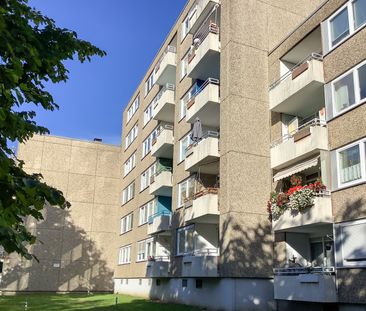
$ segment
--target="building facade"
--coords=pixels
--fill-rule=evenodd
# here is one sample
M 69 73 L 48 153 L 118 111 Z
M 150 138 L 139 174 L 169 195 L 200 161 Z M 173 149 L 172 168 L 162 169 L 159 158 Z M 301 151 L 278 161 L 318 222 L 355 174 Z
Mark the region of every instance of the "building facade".
M 46 227 L 32 223 L 39 237 L 47 236 L 55 247 L 40 246 L 34 251 L 41 260 L 41 267 L 26 269 L 10 256 L 8 263 L 20 270 L 18 277 L 9 269 L 7 286 L 18 290 L 37 290 L 48 287 L 53 290 L 87 290 L 81 281 L 88 275 L 88 287 L 175 302 L 223 310 L 366 310 L 366 187 L 366 54 L 365 50 L 366 0 L 271 1 L 267 0 L 189 0 L 123 112 L 122 143 L 121 148 L 51 137 L 37 137 L 20 148 L 19 154 L 26 162 L 28 171 L 42 172 L 46 181 L 64 191 L 73 205 L 69 212 L 53 212 L 45 218 Z M 36 285 L 29 286 L 29 280 L 41 270 L 50 275 L 46 284 L 34 277 Z M 94 244 L 98 259 L 91 263 L 85 256 Z M 86 241 L 88 246 L 68 245 L 75 242 L 75 232 Z M 70 229 L 68 218 L 75 222 Z
M 24 161 L 24 168 L 27 173 L 41 173 L 46 183 L 62 191 L 71 205 L 70 209 L 64 210 L 50 206 L 46 206 L 43 212 L 44 221 L 38 222 L 28 218 L 27 224 L 28 228 L 38 239 L 37 243 L 31 246 L 29 251 L 37 257 L 39 261 L 21 259 L 18 255 L 12 254 L 5 256 L 3 270 L 0 280 L 0 290 L 6 292 L 29 291 L 54 291 L 63 292 L 78 291 L 109 292 L 113 290 L 113 273 L 115 264 L 117 215 L 119 204 L 119 198 L 120 172 L 118 171 L 121 153 L 119 146 L 108 145 L 97 142 L 90 142 L 51 136 L 40 136 L 36 135 L 25 144 L 19 144 L 17 155 L 19 159 Z

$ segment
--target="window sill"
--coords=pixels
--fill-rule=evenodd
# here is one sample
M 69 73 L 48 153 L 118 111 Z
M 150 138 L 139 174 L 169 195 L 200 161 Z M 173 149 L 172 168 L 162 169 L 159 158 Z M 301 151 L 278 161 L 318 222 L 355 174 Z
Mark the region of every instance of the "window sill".
M 331 118 L 326 121 L 329 122 L 330 122 L 336 119 L 353 110 L 363 105 L 364 104 L 366 104 L 366 98 L 364 99 L 358 103 L 348 107 L 335 115 Z
M 365 184 L 366 184 L 366 180 L 360 180 L 360 181 L 352 183 L 352 184 L 345 185 L 343 186 L 339 186 L 338 188 L 331 191 L 331 194 L 334 193 L 347 189 L 359 186 Z

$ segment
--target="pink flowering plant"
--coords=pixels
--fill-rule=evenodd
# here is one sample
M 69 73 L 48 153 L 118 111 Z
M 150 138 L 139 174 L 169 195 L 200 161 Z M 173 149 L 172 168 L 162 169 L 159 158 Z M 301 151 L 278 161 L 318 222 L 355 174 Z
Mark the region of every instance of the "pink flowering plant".
M 293 211 L 303 212 L 314 204 L 314 197 L 318 194 L 326 189 L 325 185 L 319 180 L 313 183 L 306 185 L 302 185 L 302 180 L 301 176 L 293 175 L 290 180 L 292 186 L 285 192 L 272 192 L 269 200 L 267 206 L 268 211 L 270 215 L 271 219 L 276 220 L 288 209 L 295 210 Z

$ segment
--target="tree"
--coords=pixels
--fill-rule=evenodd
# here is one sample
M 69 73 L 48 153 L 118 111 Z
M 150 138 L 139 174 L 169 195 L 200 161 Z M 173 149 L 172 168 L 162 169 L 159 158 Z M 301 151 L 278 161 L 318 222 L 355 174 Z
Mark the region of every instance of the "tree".
M 30 216 L 42 221 L 42 210 L 47 203 L 61 208 L 67 208 L 71 205 L 66 200 L 61 191 L 47 185 L 40 174 L 27 174 L 23 168 L 23 162 L 18 160 L 9 145 L 9 141 L 23 143 L 36 134 L 45 134 L 49 133 L 48 129 L 37 124 L 34 119 L 37 114 L 31 109 L 38 106 L 51 111 L 59 108 L 50 93 L 46 91 L 44 83 L 48 81 L 53 83 L 66 82 L 68 78 L 68 71 L 62 62 L 66 60 L 77 59 L 81 62 L 90 61 L 93 55 L 103 57 L 106 53 L 88 42 L 79 39 L 76 33 L 67 29 L 58 28 L 53 20 L 44 16 L 38 11 L 30 7 L 27 0 L 0 0 L 0 244 L 7 253 L 16 252 L 28 259 L 36 258 L 26 249 L 28 245 L 35 243 L 36 239 L 26 227 L 25 222 L 26 218 Z

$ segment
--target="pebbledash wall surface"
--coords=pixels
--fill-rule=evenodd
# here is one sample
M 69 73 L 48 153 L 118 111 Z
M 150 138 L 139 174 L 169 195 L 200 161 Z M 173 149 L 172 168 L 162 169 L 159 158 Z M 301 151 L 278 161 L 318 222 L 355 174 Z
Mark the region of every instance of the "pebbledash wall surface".
M 72 205 L 69 211 L 47 206 L 44 211 L 44 220 L 38 223 L 30 219 L 27 224 L 29 229 L 38 237 L 38 242 L 30 248 L 30 252 L 37 256 L 39 263 L 34 260 L 30 261 L 24 260 L 13 254 L 7 255 L 4 260 L 4 268 L 0 286 L 2 291 L 58 291 L 62 292 L 75 291 L 113 291 L 113 273 L 115 265 L 116 241 L 118 221 L 117 212 L 119 205 L 119 197 L 120 177 L 119 166 L 121 154 L 119 146 L 108 145 L 97 142 L 90 142 L 51 136 L 40 136 L 36 135 L 25 144 L 20 144 L 18 148 L 18 158 L 25 162 L 25 170 L 29 173 L 41 173 L 48 184 L 61 190 Z

